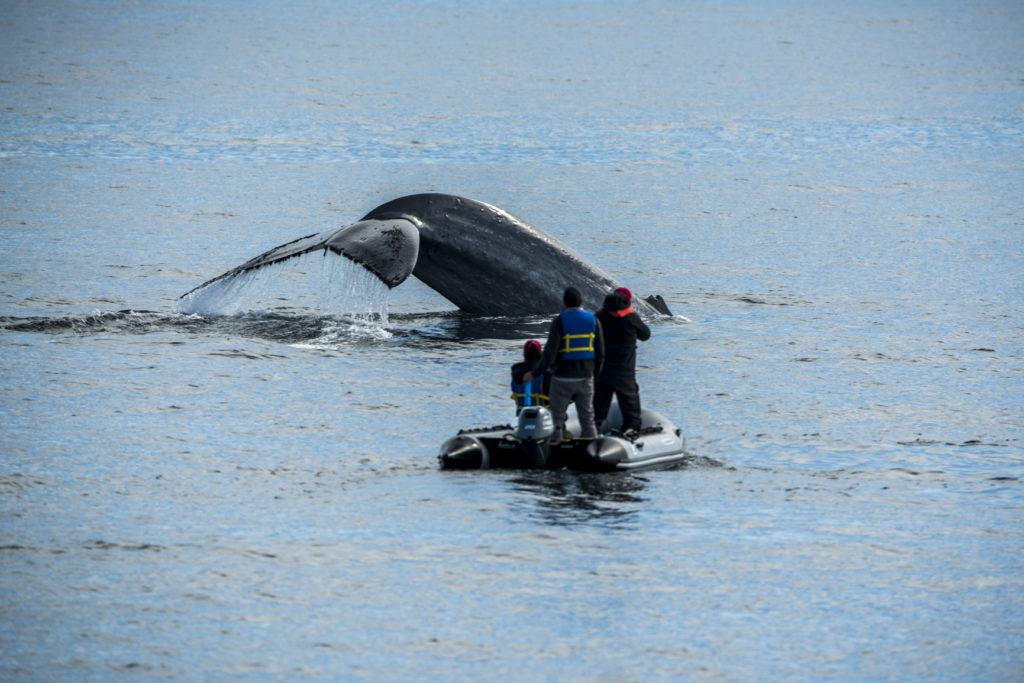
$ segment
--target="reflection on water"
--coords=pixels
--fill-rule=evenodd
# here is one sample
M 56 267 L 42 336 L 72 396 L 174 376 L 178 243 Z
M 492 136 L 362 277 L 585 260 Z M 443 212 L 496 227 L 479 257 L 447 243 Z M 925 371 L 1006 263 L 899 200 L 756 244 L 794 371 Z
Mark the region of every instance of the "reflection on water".
M 649 480 L 644 476 L 627 472 L 583 473 L 566 470 L 521 471 L 509 479 L 512 491 L 520 494 L 517 504 L 525 508 L 528 516 L 555 526 L 567 526 L 598 523 L 612 527 L 630 523 L 648 499 L 644 494 Z M 722 461 L 703 456 L 688 454 L 682 461 L 662 470 L 722 468 L 726 465 Z
M 493 340 L 521 342 L 527 338 L 546 339 L 550 318 L 526 316 L 490 317 L 476 315 L 455 310 L 446 312 L 393 315 L 391 321 L 396 337 L 406 338 L 415 343 L 428 346 L 436 342 L 447 342 L 456 341 L 467 344 Z
M 519 497 L 520 504 L 528 508 L 526 514 L 555 526 L 565 526 L 598 522 L 607 526 L 618 526 L 629 522 L 639 512 L 636 504 L 644 502 L 643 492 L 646 484 L 645 479 L 625 473 L 603 473 L 585 474 L 560 470 L 556 471 L 526 471 L 509 480 L 513 490 L 524 495 Z

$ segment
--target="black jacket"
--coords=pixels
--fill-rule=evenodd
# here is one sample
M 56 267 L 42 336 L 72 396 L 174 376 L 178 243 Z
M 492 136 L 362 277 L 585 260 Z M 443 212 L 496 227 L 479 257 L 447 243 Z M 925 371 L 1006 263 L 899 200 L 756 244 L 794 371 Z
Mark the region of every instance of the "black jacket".
M 524 383 L 524 376 L 528 371 L 535 377 L 539 375 L 538 369 L 541 361 L 540 356 L 532 360 L 526 360 L 516 363 L 511 366 L 511 381 L 518 383 Z M 551 374 L 550 369 L 544 371 L 543 394 L 548 395 L 549 383 Z
M 635 377 L 636 357 L 636 342 L 650 339 L 651 330 L 633 310 L 622 296 L 613 294 L 608 296 L 603 307 L 596 315 L 604 332 L 605 350 L 605 359 L 599 378 L 611 380 Z

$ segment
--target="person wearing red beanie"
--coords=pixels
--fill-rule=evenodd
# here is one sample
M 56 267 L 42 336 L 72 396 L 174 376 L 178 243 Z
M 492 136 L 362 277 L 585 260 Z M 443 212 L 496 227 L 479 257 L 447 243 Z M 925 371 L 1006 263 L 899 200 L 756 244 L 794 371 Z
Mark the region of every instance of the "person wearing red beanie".
M 641 405 L 636 377 L 636 341 L 645 341 L 651 337 L 651 330 L 631 307 L 632 292 L 621 286 L 606 297 L 603 307 L 596 315 L 604 333 L 605 341 L 605 361 L 595 383 L 594 402 L 595 419 L 599 426 L 607 417 L 613 395 L 617 397 L 623 420 L 622 429 L 624 435 L 631 436 L 639 432 L 641 425 Z

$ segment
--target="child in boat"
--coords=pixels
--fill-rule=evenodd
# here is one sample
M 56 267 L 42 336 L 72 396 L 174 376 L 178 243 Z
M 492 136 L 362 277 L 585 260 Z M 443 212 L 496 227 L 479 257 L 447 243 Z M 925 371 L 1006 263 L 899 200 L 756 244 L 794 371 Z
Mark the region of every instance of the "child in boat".
M 516 405 L 516 416 L 525 406 L 548 406 L 548 391 L 550 379 L 550 372 L 546 372 L 539 376 L 533 378 L 528 386 L 524 381 L 524 375 L 535 370 L 541 359 L 543 347 L 539 341 L 531 339 L 524 344 L 523 351 L 523 360 L 511 365 L 511 381 L 512 397 Z

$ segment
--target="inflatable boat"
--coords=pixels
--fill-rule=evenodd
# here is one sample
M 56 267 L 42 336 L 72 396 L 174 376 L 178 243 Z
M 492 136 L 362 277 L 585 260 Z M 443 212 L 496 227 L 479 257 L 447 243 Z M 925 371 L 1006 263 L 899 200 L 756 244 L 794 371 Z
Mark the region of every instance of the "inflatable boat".
M 635 471 L 668 467 L 680 463 L 685 457 L 685 441 L 682 431 L 661 414 L 646 408 L 642 410 L 642 426 L 638 433 L 625 435 L 621 433 L 622 417 L 615 401 L 598 437 L 593 439 L 569 438 L 553 443 L 554 425 L 551 413 L 546 407 L 523 407 L 516 424 L 461 431 L 443 443 L 438 458 L 442 469 L 568 469 L 588 472 Z M 580 430 L 574 407 L 570 407 L 566 427 L 570 434 L 578 434 Z

